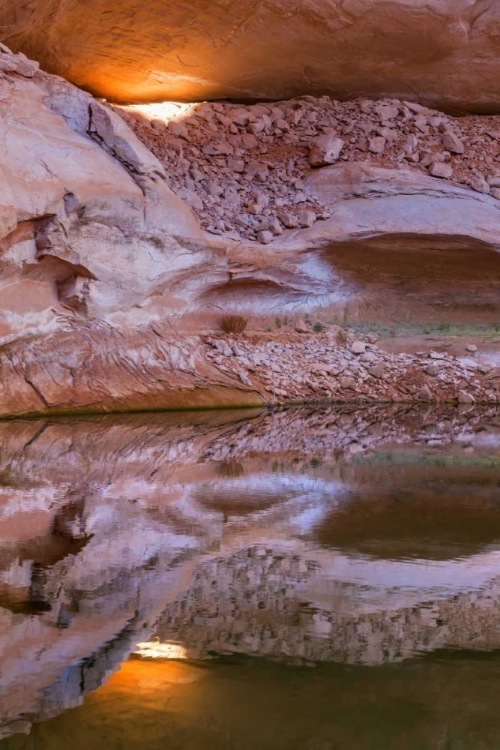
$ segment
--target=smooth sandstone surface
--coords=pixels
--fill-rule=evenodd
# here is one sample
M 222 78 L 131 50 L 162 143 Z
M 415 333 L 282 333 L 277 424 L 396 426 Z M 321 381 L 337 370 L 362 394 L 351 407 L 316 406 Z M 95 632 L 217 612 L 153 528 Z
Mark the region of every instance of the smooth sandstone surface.
M 124 102 L 169 99 L 192 101 L 209 98 L 278 99 L 305 93 L 327 93 L 342 98 L 363 95 L 393 95 L 444 107 L 485 111 L 500 111 L 500 9 L 497 0 L 302 0 L 292 3 L 285 0 L 223 0 L 209 3 L 204 0 L 184 0 L 174 3 L 158 0 L 148 2 L 105 0 L 47 0 L 35 3 L 28 0 L 0 0 L 0 40 L 40 61 L 42 66 L 103 97 Z
M 20 335 L 53 331 L 59 325 L 58 315 L 96 315 L 129 310 L 160 288 L 169 279 L 180 278 L 203 257 L 200 242 L 202 235 L 190 210 L 168 187 L 164 170 L 157 160 L 132 134 L 122 120 L 83 92 L 60 79 L 40 73 L 33 78 L 14 71 L 0 79 L 0 141 L 2 153 L 0 168 L 0 201 L 1 293 L 0 338 L 4 344 Z M 18 59 L 0 50 L 0 65 Z

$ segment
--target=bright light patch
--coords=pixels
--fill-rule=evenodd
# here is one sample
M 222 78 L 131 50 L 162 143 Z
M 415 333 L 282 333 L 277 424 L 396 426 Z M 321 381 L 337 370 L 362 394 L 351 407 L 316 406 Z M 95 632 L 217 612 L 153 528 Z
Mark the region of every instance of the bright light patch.
M 166 123 L 170 121 L 181 121 L 196 111 L 198 105 L 195 103 L 180 103 L 168 102 L 123 106 L 122 109 L 126 112 L 132 113 L 137 112 L 145 118 L 150 120 L 155 119 L 163 120 Z
M 134 654 L 146 658 L 177 659 L 175 660 L 184 659 L 188 657 L 186 648 L 178 644 L 166 642 L 161 644 L 158 640 L 153 642 L 146 642 L 138 643 Z

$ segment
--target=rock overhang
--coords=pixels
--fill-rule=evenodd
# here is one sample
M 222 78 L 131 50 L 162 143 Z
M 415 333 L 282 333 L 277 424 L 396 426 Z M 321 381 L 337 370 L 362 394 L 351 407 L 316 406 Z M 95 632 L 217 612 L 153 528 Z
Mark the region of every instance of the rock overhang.
M 347 98 L 360 95 L 391 96 L 421 100 L 434 106 L 483 112 L 500 111 L 500 38 L 499 34 L 500 10 L 495 0 L 400 0 L 374 3 L 363 0 L 302 0 L 291 5 L 283 0 L 234 0 L 207 4 L 204 0 L 185 0 L 175 5 L 164 0 L 139 3 L 135 0 L 91 0 L 83 4 L 67 0 L 45 0 L 33 6 L 22 0 L 0 0 L 0 35 L 6 43 L 40 61 L 42 66 L 107 99 L 122 102 L 174 99 L 186 101 L 205 99 L 283 99 L 307 93 Z

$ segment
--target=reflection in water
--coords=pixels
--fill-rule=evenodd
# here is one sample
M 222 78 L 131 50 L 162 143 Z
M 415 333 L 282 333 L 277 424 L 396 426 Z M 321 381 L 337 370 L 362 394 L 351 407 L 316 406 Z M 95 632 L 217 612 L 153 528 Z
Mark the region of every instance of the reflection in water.
M 134 655 L 146 658 L 163 659 L 188 659 L 188 654 L 186 648 L 181 645 L 172 643 L 161 643 L 157 641 L 138 643 L 134 652 Z
M 412 452 L 411 455 L 374 456 L 371 460 L 358 461 L 356 483 L 352 490 L 348 501 L 341 509 L 336 508 L 322 520 L 314 530 L 314 538 L 322 545 L 347 549 L 354 553 L 368 554 L 383 558 L 400 558 L 449 559 L 473 555 L 488 545 L 500 541 L 500 479 L 497 460 L 487 463 L 452 457 L 444 467 L 443 457 Z M 384 474 L 390 479 L 389 483 L 382 478 Z
M 492 701 L 500 675 L 495 649 L 500 649 L 500 413 L 494 409 L 344 408 L 93 418 L 44 422 L 22 421 L 0 424 L 0 736 L 5 749 L 74 747 L 315 748 L 498 747 L 500 724 Z

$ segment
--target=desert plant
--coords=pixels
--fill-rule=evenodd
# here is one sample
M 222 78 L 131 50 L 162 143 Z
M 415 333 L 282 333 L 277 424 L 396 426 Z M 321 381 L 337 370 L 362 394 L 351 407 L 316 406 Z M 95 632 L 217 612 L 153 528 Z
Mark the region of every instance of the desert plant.
M 248 323 L 248 319 L 242 316 L 238 315 L 225 315 L 220 320 L 220 326 L 223 332 L 228 333 L 241 334 L 246 328 Z
M 322 332 L 324 329 L 324 325 L 320 322 L 319 321 L 314 324 L 313 329 L 316 332 Z
M 443 333 L 449 333 L 451 327 L 450 323 L 442 322 L 443 323 L 439 323 L 436 327 L 436 330 Z
M 228 459 L 219 463 L 217 467 L 217 472 L 219 476 L 227 478 L 237 478 L 245 475 L 245 471 L 243 465 L 236 460 L 232 459 Z
M 337 340 L 338 345 L 345 345 L 347 342 L 347 334 L 344 329 L 339 329 L 336 336 Z

